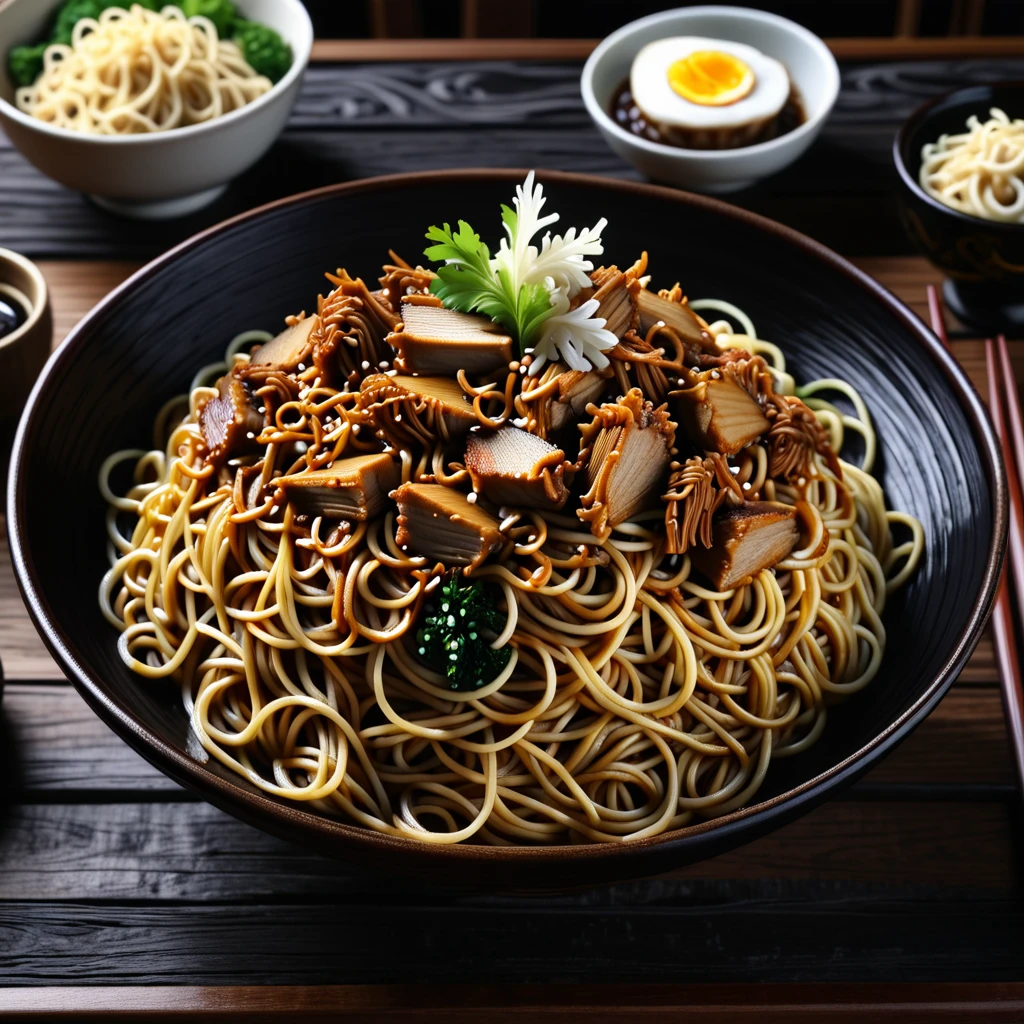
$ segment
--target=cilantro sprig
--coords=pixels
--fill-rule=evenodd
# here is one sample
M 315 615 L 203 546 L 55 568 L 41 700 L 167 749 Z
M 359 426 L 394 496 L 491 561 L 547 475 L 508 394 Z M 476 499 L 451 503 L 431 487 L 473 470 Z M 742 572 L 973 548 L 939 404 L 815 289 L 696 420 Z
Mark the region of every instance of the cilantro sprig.
M 431 292 L 439 297 L 446 307 L 464 312 L 480 312 L 505 327 L 520 345 L 520 352 L 530 344 L 540 324 L 551 312 L 551 296 L 542 283 L 516 283 L 506 269 L 493 270 L 489 248 L 466 221 L 460 220 L 454 233 L 447 222 L 441 228 L 433 226 L 427 231 L 426 238 L 436 243 L 424 251 L 428 259 L 445 264 L 437 269 L 437 279 L 431 283 Z M 503 206 L 503 218 L 516 216 L 507 206 Z
M 507 666 L 511 653 L 507 647 L 494 650 L 485 634 L 498 634 L 504 625 L 503 617 L 480 582 L 465 583 L 460 573 L 454 573 L 443 586 L 437 605 L 429 609 L 417 634 L 417 653 L 435 670 L 446 677 L 450 688 L 455 691 L 472 691 L 490 682 Z

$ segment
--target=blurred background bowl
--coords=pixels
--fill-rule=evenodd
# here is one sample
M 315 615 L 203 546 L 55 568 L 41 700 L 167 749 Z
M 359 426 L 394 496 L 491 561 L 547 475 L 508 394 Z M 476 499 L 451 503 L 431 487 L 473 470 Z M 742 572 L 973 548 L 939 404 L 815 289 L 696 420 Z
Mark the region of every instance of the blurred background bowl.
M 22 324 L 9 334 L 0 337 L 0 425 L 19 415 L 27 397 L 49 355 L 52 341 L 52 319 L 47 285 L 38 267 L 24 256 L 7 249 L 0 249 L 0 299 L 23 307 L 27 317 Z
M 789 165 L 805 152 L 819 133 L 838 96 L 840 79 L 836 61 L 823 41 L 803 27 L 781 16 L 753 9 L 718 6 L 697 6 L 658 13 L 627 24 L 603 40 L 586 61 L 580 85 L 587 111 L 612 149 L 652 180 L 702 192 L 723 193 L 743 189 Z M 640 138 L 618 124 L 610 113 L 615 94 L 630 72 L 634 57 L 649 42 L 677 35 L 704 36 L 748 44 L 784 64 L 800 96 L 807 118 L 798 128 L 768 141 L 734 149 L 714 150 L 688 149 Z
M 182 215 L 201 208 L 218 197 L 230 181 L 257 161 L 281 133 L 297 96 L 314 37 L 311 21 L 301 0 L 237 0 L 238 9 L 247 19 L 273 27 L 292 48 L 293 62 L 287 73 L 271 90 L 245 107 L 204 123 L 145 135 L 115 136 L 86 135 L 51 125 L 23 113 L 14 105 L 15 87 L 7 73 L 6 48 L 42 37 L 59 0 L 12 0 L 0 5 L 0 39 L 4 50 L 0 64 L 0 125 L 20 152 L 45 174 L 68 187 L 90 194 L 101 206 L 127 216 L 155 219 Z
M 947 304 L 964 323 L 986 330 L 1010 330 L 1024 326 L 1024 225 L 988 220 L 956 211 L 930 196 L 919 184 L 922 146 L 936 141 L 943 133 L 962 133 L 970 114 L 986 120 L 992 107 L 1003 109 L 1012 119 L 1024 117 L 1024 81 L 974 85 L 947 93 L 919 106 L 901 127 L 894 141 L 893 156 L 902 184 L 902 216 L 908 232 L 920 251 L 947 276 L 943 291 Z

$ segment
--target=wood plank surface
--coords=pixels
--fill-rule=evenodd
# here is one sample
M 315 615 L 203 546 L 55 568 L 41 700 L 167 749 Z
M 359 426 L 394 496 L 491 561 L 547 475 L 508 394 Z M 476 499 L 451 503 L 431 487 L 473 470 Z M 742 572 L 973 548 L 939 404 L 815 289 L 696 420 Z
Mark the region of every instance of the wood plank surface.
M 236 984 L 239 977 L 258 979 L 258 984 L 478 983 L 505 987 L 536 982 L 686 982 L 973 981 L 1018 981 L 1021 966 L 1009 951 L 1019 950 L 1020 900 L 953 893 L 893 894 L 846 884 L 770 882 L 641 883 L 562 898 L 445 903 L 425 895 L 390 898 L 389 885 L 370 879 L 364 894 L 350 901 L 182 903 L 139 900 L 115 903 L 5 901 L 0 904 L 0 931 L 7 984 L 166 984 L 187 979 L 192 984 Z
M 1024 1020 L 1024 891 L 1022 839 L 991 641 L 987 634 L 961 677 L 921 727 L 856 785 L 807 815 L 737 850 L 661 877 L 582 892 L 530 898 L 500 893 L 463 893 L 352 868 L 256 831 L 198 799 L 151 767 L 93 715 L 41 646 L 15 589 L 6 544 L 0 542 L 0 652 L 8 678 L 0 725 L 0 986 L 0 1007 L 21 1019 L 92 1019 L 386 1020 L 416 1011 L 429 1020 L 703 1020 Z M 220 204 L 183 223 L 145 226 L 117 220 L 41 177 L 0 136 L 0 241 L 39 256 L 52 291 L 56 345 L 85 312 L 145 259 L 205 224 L 269 198 L 365 174 L 456 165 L 570 167 L 618 176 L 636 176 L 604 144 L 580 106 L 579 65 L 589 41 L 467 41 L 421 40 L 319 44 L 289 128 L 265 161 L 233 185 Z M 910 249 L 897 218 L 890 148 L 892 131 L 918 102 L 958 82 L 1024 76 L 1021 40 L 939 40 L 833 40 L 842 59 L 889 63 L 844 66 L 841 100 L 820 142 L 801 163 L 736 199 L 835 245 L 925 317 L 924 287 L 939 275 Z M 954 324 L 955 352 L 976 385 L 985 383 L 982 344 Z M 1024 342 L 1011 346 L 1018 374 L 1024 374 Z
M 391 901 L 418 894 L 446 904 L 512 906 L 520 899 L 462 895 L 431 888 L 429 880 L 386 877 L 338 863 L 257 831 L 204 802 L 175 802 L 11 804 L 6 810 L 0 842 L 0 902 L 24 900 L 85 902 L 108 901 L 279 901 L 348 904 L 381 888 Z M 658 880 L 615 887 L 632 901 L 653 884 L 675 894 L 692 882 L 739 880 L 757 886 L 782 881 L 861 885 L 903 894 L 953 890 L 993 899 L 1017 897 L 1019 889 L 1008 805 L 999 801 L 944 801 L 942 815 L 936 815 L 933 801 L 865 801 L 852 798 L 830 801 L 798 820 L 742 848 L 665 875 Z M 541 902 L 572 902 L 568 897 L 545 896 Z M 870 860 L 863 856 L 868 847 L 879 850 Z
M 494 60 L 537 61 L 585 61 L 599 41 L 594 39 L 525 39 L 519 38 L 453 39 L 386 39 L 316 40 L 310 60 L 317 63 L 327 63 Z M 925 60 L 941 58 L 983 58 L 1014 57 L 1024 55 L 1024 36 L 983 37 L 895 37 L 837 37 L 824 40 L 839 61 L 868 61 Z
M 924 985 L 903 983 L 807 985 L 673 985 L 663 984 L 503 986 L 500 991 L 478 985 L 298 986 L 192 986 L 24 988 L 0 993 L 0 1006 L 27 1019 L 107 1021 L 137 1014 L 152 1022 L 243 1020 L 248 1024 L 327 1020 L 358 1024 L 399 1019 L 442 1020 L 447 1024 L 477 1024 L 481 1021 L 558 1021 L 564 1024 L 601 1024 L 638 1020 L 648 1024 L 674 1024 L 684 1018 L 687 1024 L 787 1024 L 791 1021 L 828 1021 L 832 1024 L 873 1021 L 915 1024 L 931 1021 L 1019 1022 L 1024 1016 L 1024 985 L 1012 983 L 944 983 Z
M 0 244 L 38 258 L 148 258 L 223 218 L 297 191 L 370 175 L 443 168 L 483 166 L 561 168 L 636 180 L 640 173 L 610 150 L 585 110 L 579 90 L 580 60 L 529 62 L 493 59 L 435 61 L 409 60 L 369 63 L 365 60 L 313 64 L 308 70 L 287 129 L 263 159 L 233 182 L 219 201 L 189 217 L 165 222 L 135 222 L 112 217 L 81 196 L 45 178 L 0 133 Z M 945 58 L 842 64 L 840 96 L 815 146 L 796 163 L 729 200 L 810 233 L 845 254 L 908 255 L 913 249 L 899 218 L 899 187 L 890 152 L 894 131 L 920 103 L 957 85 L 1024 77 L 1024 49 L 997 58 L 971 59 L 966 50 Z M 385 50 L 403 41 L 384 40 Z

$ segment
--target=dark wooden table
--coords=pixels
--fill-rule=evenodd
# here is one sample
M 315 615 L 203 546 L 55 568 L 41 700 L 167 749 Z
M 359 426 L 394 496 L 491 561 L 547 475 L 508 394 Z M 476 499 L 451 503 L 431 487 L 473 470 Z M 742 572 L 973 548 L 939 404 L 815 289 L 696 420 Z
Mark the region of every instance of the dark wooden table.
M 894 1020 L 1024 1020 L 1024 868 L 1016 798 L 991 644 L 988 636 L 948 696 L 913 736 L 855 787 L 798 821 L 742 849 L 663 877 L 570 895 L 532 899 L 451 893 L 418 882 L 369 877 L 251 829 L 200 801 L 149 766 L 96 720 L 47 655 L 30 624 L 0 544 L 0 653 L 9 679 L 0 717 L 0 987 L 0 1010 L 110 1020 L 116 1010 L 164 1020 L 189 1012 L 248 1021 L 302 1019 L 380 1020 L 421 1008 L 446 1021 L 528 1017 L 563 1020 Z M 531 43 L 321 44 L 290 126 L 272 152 L 216 205 L 184 222 L 157 226 L 116 220 L 41 176 L 0 136 L 0 244 L 38 258 L 53 290 L 57 343 L 78 317 L 142 261 L 208 223 L 268 199 L 333 181 L 395 171 L 470 165 L 565 168 L 625 177 L 636 175 L 606 148 L 584 113 L 577 88 L 586 43 Z M 734 200 L 795 226 L 853 258 L 920 312 L 933 271 L 910 251 L 896 217 L 895 184 L 889 153 L 894 128 L 921 99 L 961 82 L 1024 76 L 1024 44 L 970 44 L 836 41 L 843 64 L 842 98 L 820 141 L 799 164 Z M 955 333 L 955 352 L 980 387 L 984 378 L 981 342 Z M 1024 344 L 1012 349 L 1024 374 Z

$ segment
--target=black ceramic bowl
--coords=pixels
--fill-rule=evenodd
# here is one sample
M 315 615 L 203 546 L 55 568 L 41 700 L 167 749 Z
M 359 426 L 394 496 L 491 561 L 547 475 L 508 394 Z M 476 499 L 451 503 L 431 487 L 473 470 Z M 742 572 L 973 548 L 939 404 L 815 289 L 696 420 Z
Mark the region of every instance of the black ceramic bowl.
M 565 226 L 610 219 L 604 236 L 609 260 L 630 261 L 646 248 L 658 283 L 681 281 L 692 296 L 713 295 L 742 304 L 766 337 L 782 344 L 797 379 L 838 375 L 854 383 L 871 407 L 880 440 L 879 468 L 890 504 L 920 517 L 927 537 L 926 555 L 914 579 L 887 611 L 889 644 L 881 673 L 866 691 L 831 714 L 825 737 L 806 754 L 774 764 L 756 803 L 721 819 L 635 843 L 547 849 L 425 846 L 346 825 L 263 795 L 213 761 L 202 765 L 187 753 L 188 724 L 175 686 L 134 676 L 118 658 L 115 633 L 97 611 L 96 592 L 105 563 L 104 508 L 95 482 L 99 464 L 115 448 L 147 446 L 154 414 L 165 399 L 186 389 L 195 368 L 219 357 L 228 338 L 246 327 L 278 325 L 286 314 L 309 306 L 329 267 L 373 276 L 390 247 L 415 260 L 428 225 L 462 217 L 497 234 L 499 209 L 524 172 L 460 171 L 398 176 L 338 186 L 275 203 L 206 231 L 147 266 L 105 299 L 77 326 L 46 367 L 22 418 L 13 453 L 8 506 L 12 558 L 28 607 L 46 643 L 66 673 L 103 720 L 156 766 L 226 810 L 266 830 L 352 861 L 395 869 L 429 880 L 511 889 L 567 887 L 656 873 L 721 852 L 787 821 L 856 777 L 910 732 L 940 700 L 979 639 L 999 572 L 1006 528 L 1006 494 L 996 444 L 979 399 L 961 370 L 917 318 L 882 288 L 830 251 L 793 231 L 717 201 L 652 186 L 555 173 L 540 175 Z
M 948 304 L 962 321 L 983 330 L 1010 330 L 1024 326 L 1024 226 L 987 220 L 955 211 L 928 195 L 918 183 L 923 145 L 936 141 L 943 134 L 963 133 L 970 114 L 986 120 L 992 107 L 1003 109 L 1012 119 L 1024 116 L 1024 81 L 969 86 L 947 93 L 920 106 L 900 128 L 893 145 L 894 159 L 902 183 L 903 219 L 910 236 L 928 259 L 949 277 L 943 289 Z

